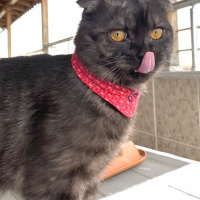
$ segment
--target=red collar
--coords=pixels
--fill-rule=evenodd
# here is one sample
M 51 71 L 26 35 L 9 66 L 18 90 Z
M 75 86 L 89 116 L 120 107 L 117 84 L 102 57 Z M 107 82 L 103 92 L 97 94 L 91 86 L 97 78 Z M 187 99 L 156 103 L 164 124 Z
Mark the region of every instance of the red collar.
M 140 92 L 135 91 L 129 88 L 123 87 L 112 83 L 103 79 L 99 79 L 94 75 L 88 72 L 88 70 L 84 68 L 83 64 L 81 62 L 77 57 L 76 53 L 74 53 L 71 60 L 73 68 L 79 78 L 91 89 L 97 94 L 108 102 L 112 105 L 124 115 L 129 118 L 133 116 L 134 112 L 137 110 L 138 102 L 138 101 L 140 97 Z

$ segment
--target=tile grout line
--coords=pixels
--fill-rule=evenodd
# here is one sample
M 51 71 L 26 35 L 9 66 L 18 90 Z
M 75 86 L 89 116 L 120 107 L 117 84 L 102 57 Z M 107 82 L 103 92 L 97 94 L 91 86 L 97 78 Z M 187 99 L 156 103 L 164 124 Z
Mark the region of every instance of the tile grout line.
M 155 87 L 154 78 L 152 81 L 153 98 L 153 107 L 154 121 L 155 135 L 155 149 L 158 150 L 158 145 L 157 130 L 156 115 L 156 107 L 155 92 Z
M 198 125 L 199 131 L 199 135 L 200 133 L 200 102 L 199 89 L 199 82 L 197 78 L 197 99 L 198 103 L 197 101 L 198 109 L 199 123 L 199 127 Z
M 167 140 L 173 142 L 183 145 L 190 147 L 195 148 L 200 150 L 200 148 L 196 146 L 190 145 L 191 144 L 184 143 L 174 140 L 160 136 L 158 136 L 159 138 Z
M 195 148 L 200 150 L 200 148 L 196 146 L 191 145 L 186 143 L 184 143 L 174 140 L 164 137 L 160 136 L 156 136 L 159 138 L 170 141 L 176 143 L 190 147 Z M 136 131 L 139 132 L 143 134 L 154 136 L 153 134 L 138 130 Z
M 155 134 L 150 133 L 136 129 L 136 133 L 137 132 L 148 135 L 156 137 L 155 136 Z

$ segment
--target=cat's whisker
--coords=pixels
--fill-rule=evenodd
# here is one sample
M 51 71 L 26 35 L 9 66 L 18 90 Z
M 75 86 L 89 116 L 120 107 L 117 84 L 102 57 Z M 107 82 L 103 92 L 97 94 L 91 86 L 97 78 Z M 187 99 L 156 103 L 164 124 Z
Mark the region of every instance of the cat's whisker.
M 116 64 L 115 63 L 116 59 L 112 59 L 114 60 L 111 60 L 103 62 L 100 63 L 100 66 L 108 66 L 108 68 L 110 64 L 112 67 L 116 67 L 112 65 Z
M 118 73 L 120 70 L 120 68 L 117 68 L 116 72 L 115 70 L 113 77 L 114 75 L 114 78 L 113 83 L 117 83 L 120 75 L 120 73 Z M 118 74 L 116 77 L 117 72 Z
M 101 63 L 102 65 L 106 65 L 110 63 L 110 62 L 112 63 L 117 60 L 115 58 L 111 58 L 108 60 L 102 61 Z
M 89 101 L 92 96 L 92 91 L 89 95 L 87 94 L 86 93 L 82 101 L 83 102 L 87 101 L 86 102 L 86 103 L 84 107 L 85 107 L 84 110 L 84 115 L 86 115 L 86 113 L 85 113 L 87 109 L 87 106 Z M 117 69 L 118 71 L 118 67 L 114 66 L 115 67 L 111 67 L 111 69 L 110 69 L 104 73 L 101 77 L 98 78 L 103 79 L 104 79 L 106 75 L 109 75 L 107 74 L 111 73 Z M 113 60 L 115 60 L 114 58 Z
M 101 79 L 103 79 L 107 77 L 105 76 L 111 73 L 117 69 L 118 67 L 115 66 L 115 68 L 114 66 L 112 70 L 112 68 L 103 74 L 102 75 L 100 78 Z
M 120 79 L 121 81 L 122 75 L 123 77 L 123 72 L 119 73 L 118 74 L 115 79 L 117 83 Z M 120 69 L 117 71 L 118 73 L 120 70 Z
M 89 101 L 92 96 L 92 91 L 89 95 L 87 94 L 86 93 L 82 102 L 85 102 L 86 100 L 86 103 L 84 107 L 85 107 L 84 110 L 84 115 L 86 115 L 86 113 L 85 113 L 87 109 L 87 106 Z M 113 70 L 112 68 L 103 74 L 100 78 L 101 79 L 106 78 L 104 76 L 110 73 L 111 73 L 117 69 L 119 67 L 113 67 Z M 86 98 L 87 96 L 87 100 Z

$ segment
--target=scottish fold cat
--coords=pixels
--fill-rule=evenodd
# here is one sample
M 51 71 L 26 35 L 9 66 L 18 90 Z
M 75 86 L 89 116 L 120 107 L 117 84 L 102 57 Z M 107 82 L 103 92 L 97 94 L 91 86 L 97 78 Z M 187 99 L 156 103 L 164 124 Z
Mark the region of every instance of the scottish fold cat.
M 94 200 L 98 189 L 99 182 L 105 168 L 113 157 L 117 155 L 121 147 L 129 138 L 130 133 L 133 133 L 134 115 L 143 86 L 161 67 L 168 67 L 172 48 L 173 35 L 171 26 L 166 15 L 170 8 L 170 2 L 165 0 L 79 0 L 76 2 L 84 9 L 75 40 L 76 50 L 73 55 L 60 55 L 56 56 L 42 55 L 27 57 L 18 57 L 0 60 L 0 188 L 3 192 L 8 189 L 17 190 L 25 200 Z

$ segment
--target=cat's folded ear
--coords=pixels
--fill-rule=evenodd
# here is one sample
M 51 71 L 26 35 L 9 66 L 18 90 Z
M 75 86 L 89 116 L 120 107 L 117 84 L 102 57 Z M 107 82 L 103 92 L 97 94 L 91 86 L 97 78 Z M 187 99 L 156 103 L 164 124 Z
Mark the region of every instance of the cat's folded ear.
M 162 4 L 162 8 L 163 6 L 164 10 L 168 11 L 172 10 L 172 4 L 173 0 L 162 0 L 161 2 Z
M 84 8 L 85 10 L 91 12 L 89 11 L 93 11 L 96 7 L 99 1 L 97 0 L 78 0 L 77 3 L 80 7 Z

